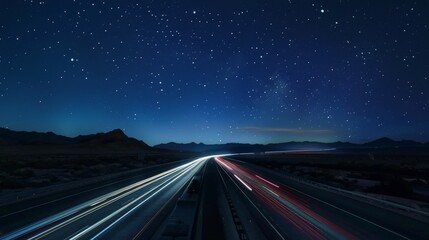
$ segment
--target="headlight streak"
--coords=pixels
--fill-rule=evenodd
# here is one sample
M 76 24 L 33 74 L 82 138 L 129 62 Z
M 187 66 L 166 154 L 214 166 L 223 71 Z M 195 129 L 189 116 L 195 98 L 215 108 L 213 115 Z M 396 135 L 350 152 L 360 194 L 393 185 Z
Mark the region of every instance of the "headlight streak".
M 310 238 L 325 239 L 331 238 L 342 239 L 346 238 L 351 239 L 355 239 L 355 237 L 343 229 L 319 215 L 303 204 L 296 195 L 296 194 L 286 189 L 280 188 L 280 186 L 256 174 L 240 165 L 231 162 L 221 157 L 216 158 L 216 160 L 222 166 L 228 166 L 226 169 L 233 175 L 243 183 L 246 178 L 246 184 L 251 188 L 253 193 L 278 212 L 288 221 L 305 234 L 307 234 Z
M 149 184 L 153 180 L 158 181 L 175 173 L 180 170 L 184 167 L 187 167 L 189 163 L 184 165 L 183 165 L 171 170 L 162 173 L 141 181 L 139 183 L 144 185 L 138 186 L 140 187 L 134 188 L 137 184 L 133 184 L 129 186 L 124 188 L 127 192 L 114 198 L 102 203 L 101 205 L 97 206 L 69 219 L 54 226 L 28 239 L 31 240 L 41 238 L 53 232 L 58 230 L 63 227 L 92 213 L 112 203 L 133 193 L 141 189 Z M 131 192 L 127 190 L 132 189 Z M 97 204 L 93 204 L 94 207 Z M 107 197 L 103 200 L 108 199 Z
M 99 197 L 93 199 L 49 217 L 45 218 L 34 223 L 16 230 L 0 237 L 0 239 L 8 240 L 11 239 L 16 239 L 24 236 L 50 225 L 55 224 L 55 225 L 27 239 L 36 239 L 47 235 L 53 232 L 102 208 L 137 191 L 153 183 L 176 173 L 192 165 L 208 159 L 213 156 L 208 156 L 206 157 L 197 159 L 193 161 L 145 179 Z M 80 211 L 85 211 L 80 214 Z M 73 215 L 78 213 L 75 217 Z
M 158 193 L 173 183 L 182 176 L 192 170 L 203 161 L 204 161 L 208 158 L 204 158 L 198 159 L 190 163 L 193 165 L 190 165 L 170 178 L 166 180 L 149 191 L 140 197 L 125 205 L 96 223 L 77 234 L 73 237 L 70 238 L 70 240 L 74 240 L 79 238 L 83 236 L 87 233 L 99 226 L 110 219 L 114 217 L 130 206 L 137 202 L 144 197 L 154 191 L 155 192 L 126 212 L 121 216 L 113 222 L 99 232 L 94 236 L 90 239 L 96 239 L 124 218 L 142 205 L 153 197 Z M 163 186 L 161 185 L 166 184 Z
M 92 240 L 97 238 L 102 235 L 102 234 L 108 230 L 113 226 L 120 221 L 125 217 L 131 213 L 136 209 L 149 200 L 158 193 L 174 182 L 183 175 L 185 174 L 193 168 L 189 167 L 191 168 L 184 171 L 179 175 L 160 188 L 150 196 L 148 197 L 137 205 L 125 213 L 120 217 L 112 223 L 103 229 L 93 237 L 90 239 Z M 75 238 L 71 238 L 70 240 L 77 239 Z M 105 221 L 103 218 L 103 220 L 99 222 L 103 222 Z M 107 219 L 109 216 L 105 218 Z M 119 210 L 116 211 L 119 212 Z
M 92 207 L 103 202 L 103 204 L 94 209 L 90 209 L 84 212 L 79 215 L 72 218 L 74 221 L 103 207 L 128 195 L 144 187 L 153 180 L 160 179 L 166 177 L 170 174 L 172 174 L 171 170 L 165 172 L 146 179 L 118 190 L 82 204 L 77 206 L 73 208 L 62 212 L 53 216 L 49 217 L 29 226 L 14 232 L 12 234 L 5 236 L 4 235 L 5 239 L 12 239 L 26 234 L 30 232 L 60 220 L 60 219 L 64 219 L 88 207 Z M 64 226 L 73 221 L 68 220 L 65 222 L 63 222 L 43 232 L 46 233 L 50 230 L 54 230 L 54 228 L 59 228 Z M 131 191 L 129 190 L 135 188 L 135 189 Z M 109 198 L 113 198 L 109 200 Z

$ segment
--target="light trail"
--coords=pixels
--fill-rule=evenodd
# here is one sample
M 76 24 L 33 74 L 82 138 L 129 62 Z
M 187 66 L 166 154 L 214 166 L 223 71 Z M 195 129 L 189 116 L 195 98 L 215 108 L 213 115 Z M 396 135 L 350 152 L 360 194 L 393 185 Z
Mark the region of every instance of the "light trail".
M 217 169 L 220 175 L 223 182 L 225 183 L 225 182 L 222 176 L 219 171 L 219 168 L 222 169 L 225 174 L 232 182 L 238 189 L 246 198 L 254 207 L 259 213 L 262 217 L 274 231 L 282 240 L 284 240 L 286 239 L 280 232 L 271 222 L 265 215 L 250 198 L 237 184 L 227 172 L 224 168 L 219 167 L 218 169 Z
M 39 229 L 49 227 L 49 228 L 27 239 L 37 239 L 48 235 L 70 224 L 111 204 L 152 184 L 165 178 L 171 179 L 171 175 L 177 176 L 177 174 L 190 167 L 192 167 L 199 163 L 211 158 L 212 156 L 205 156 L 207 157 L 200 158 L 193 161 L 155 175 L 104 195 L 93 199 L 61 212 L 14 231 L 3 236 L 0 238 L 6 240 L 19 238 L 37 231 Z
M 241 179 L 236 175 L 234 173 L 234 177 L 240 181 L 245 187 L 251 191 L 252 191 L 252 188 L 249 186 Z
M 289 190 L 280 188 L 280 186 L 244 167 L 221 157 L 218 157 L 216 162 L 226 170 L 243 184 L 248 189 L 253 191 L 254 195 L 260 198 L 268 207 L 272 208 L 282 216 L 286 220 L 310 238 L 323 239 L 335 238 L 336 239 L 356 239 L 355 237 L 343 229 L 319 215 L 303 204 L 297 195 Z
M 277 197 L 279 197 L 279 195 L 268 188 L 264 186 L 263 187 L 263 188 L 270 192 L 272 194 L 276 196 Z
M 88 210 L 82 213 L 56 225 L 28 239 L 31 240 L 41 238 L 47 235 L 64 227 L 69 224 L 78 220 L 104 207 L 137 191 L 141 189 L 154 181 L 158 181 L 173 174 L 178 171 L 180 171 L 183 167 L 187 167 L 190 163 L 188 163 L 162 173 L 156 175 L 141 181 L 135 184 L 122 188 L 126 192 L 123 194 L 115 197 L 109 200 L 94 208 Z M 133 188 L 138 185 L 144 183 L 144 184 L 136 188 Z M 111 194 L 107 195 L 115 195 L 116 191 Z M 109 199 L 107 196 L 104 200 Z M 130 190 L 132 191 L 127 191 Z M 93 205 L 94 206 L 97 204 Z
M 234 170 L 233 169 L 220 160 L 219 157 L 215 157 L 215 160 L 230 170 Z
M 273 186 L 277 188 L 279 188 L 279 186 L 261 177 L 257 175 L 255 175 L 256 177 Z
M 112 213 L 96 223 L 77 234 L 69 240 L 74 240 L 84 236 L 87 233 L 109 220 L 116 216 L 120 213 L 152 192 L 155 191 L 153 194 L 148 197 L 126 212 L 112 223 L 105 228 L 90 239 L 95 239 L 121 220 L 143 204 L 149 200 L 158 193 L 174 182 L 179 178 L 194 168 L 199 162 L 197 162 L 193 165 L 189 166 L 172 177 L 166 180 L 140 197 L 136 199 L 124 206 Z
M 91 240 L 98 238 L 100 236 L 109 229 L 121 220 L 132 212 L 143 204 L 149 200 L 158 193 L 164 189 L 168 186 L 173 183 L 182 176 L 192 169 L 190 166 L 190 169 L 184 171 L 172 180 L 170 181 L 150 196 L 140 203 L 128 211 L 119 218 L 105 228 L 94 236 L 94 237 L 91 238 Z

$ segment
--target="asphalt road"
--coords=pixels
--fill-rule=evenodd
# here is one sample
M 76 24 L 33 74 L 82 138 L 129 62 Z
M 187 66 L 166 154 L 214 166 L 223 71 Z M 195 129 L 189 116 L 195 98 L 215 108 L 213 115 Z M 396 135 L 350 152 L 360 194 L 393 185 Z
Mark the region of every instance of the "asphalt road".
M 0 239 L 149 239 L 165 222 L 192 176 L 205 168 L 198 213 L 200 217 L 198 233 L 199 239 L 392 239 L 426 239 L 429 234 L 429 223 L 425 222 L 343 195 L 288 178 L 277 172 L 251 164 L 224 157 L 217 156 L 183 161 L 149 168 L 129 176 L 124 176 L 106 183 L 98 183 L 75 189 L 68 190 L 40 198 L 12 205 L 0 207 Z
M 150 226 L 163 211 L 175 202 L 175 198 L 180 194 L 191 177 L 202 168 L 206 159 L 199 159 L 191 161 L 184 161 L 147 170 L 136 176 L 127 177 L 117 180 L 115 184 L 106 183 L 100 186 L 90 186 L 86 189 L 75 189 L 68 193 L 59 193 L 42 202 L 36 201 L 32 204 L 28 202 L 19 203 L 22 206 L 3 207 L 0 225 L 5 234 L 1 235 L 0 239 L 15 239 L 19 238 L 36 239 L 90 239 L 94 238 L 115 239 L 122 239 L 145 238 L 145 232 L 149 233 L 154 226 Z
M 220 173 L 229 187 L 239 193 L 237 201 L 241 201 L 252 214 L 259 227 L 268 239 L 426 239 L 429 234 L 429 223 L 425 222 L 382 208 L 339 194 L 322 189 L 285 177 L 274 171 L 251 164 L 227 158 L 218 157 L 216 161 L 221 169 Z
M 216 170 L 215 162 L 211 160 L 207 163 L 204 178 L 203 188 L 201 192 L 202 196 L 201 204 L 202 218 L 202 223 L 201 225 L 202 229 L 201 238 L 209 240 L 225 239 L 226 235 L 223 222 L 224 221 L 221 212 L 219 203 L 220 203 L 223 192 L 222 189 L 220 177 Z
M 57 191 L 51 194 L 42 196 L 12 204 L 4 205 L 0 205 L 0 236 L 5 233 L 21 227 L 25 226 L 38 220 L 68 209 L 72 207 L 100 196 L 145 179 L 173 168 L 189 162 L 194 159 L 188 159 L 186 160 L 151 166 L 132 173 L 133 174 L 123 175 L 106 181 L 102 181 L 74 188 Z

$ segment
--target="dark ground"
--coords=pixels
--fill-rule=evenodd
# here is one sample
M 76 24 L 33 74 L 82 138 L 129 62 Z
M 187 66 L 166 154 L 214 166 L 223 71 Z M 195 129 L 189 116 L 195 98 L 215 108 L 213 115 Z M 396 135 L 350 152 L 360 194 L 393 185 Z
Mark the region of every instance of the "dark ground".
M 223 228 L 223 221 L 219 213 L 219 202 L 220 194 L 223 194 L 221 183 L 222 183 L 216 168 L 214 160 L 207 163 L 205 172 L 204 181 L 204 185 L 202 193 L 203 201 L 201 201 L 202 205 L 201 207 L 203 210 L 202 235 L 202 239 L 206 239 L 211 240 L 225 239 L 225 232 Z
M 349 190 L 388 195 L 411 199 L 425 202 L 429 202 L 429 196 L 423 195 L 413 190 L 416 189 L 429 189 L 429 154 L 417 153 L 409 153 L 411 152 L 393 154 L 378 151 L 374 152 L 362 150 L 358 152 L 354 151 L 305 152 L 247 155 L 235 156 L 234 158 L 248 162 L 296 176 Z M 373 185 L 366 186 L 359 183 L 360 180 L 373 183 Z

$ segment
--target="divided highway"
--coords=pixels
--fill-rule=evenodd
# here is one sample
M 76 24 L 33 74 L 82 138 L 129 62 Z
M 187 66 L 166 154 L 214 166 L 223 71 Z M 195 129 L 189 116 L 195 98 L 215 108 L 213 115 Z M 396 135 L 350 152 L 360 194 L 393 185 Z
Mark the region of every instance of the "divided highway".
M 251 164 L 223 157 L 216 157 L 219 173 L 224 179 L 228 189 L 233 189 L 238 193 L 235 201 L 237 205 L 245 205 L 251 213 L 254 221 L 256 221 L 267 239 L 426 239 L 429 234 L 429 223 L 420 221 L 349 197 L 322 189 L 287 178 L 274 171 Z M 253 239 L 250 235 L 249 239 Z
M 183 234 L 183 239 L 315 239 L 426 239 L 429 234 L 429 223 L 425 222 L 336 193 L 288 178 L 277 172 L 248 163 L 235 160 L 229 155 L 218 155 L 172 163 L 145 169 L 131 176 L 125 176 L 108 183 L 100 183 L 77 189 L 60 192 L 56 194 L 0 208 L 0 239 L 155 239 L 166 236 L 174 236 L 175 232 Z M 193 185 L 193 191 L 185 192 L 186 188 L 195 175 L 203 176 L 202 185 Z M 194 217 L 194 224 L 186 231 L 177 227 L 185 223 L 179 221 L 179 216 L 191 223 Z M 190 208 L 191 200 L 196 202 L 195 207 Z M 182 209 L 194 209 L 191 214 Z
M 154 231 L 153 226 L 146 225 L 156 216 L 168 206 L 174 206 L 175 200 L 191 177 L 200 170 L 209 157 L 205 157 L 188 162 L 135 182 L 100 196 L 96 197 L 24 226 L 0 236 L 0 239 L 94 239 L 98 238 L 109 239 L 133 239 L 135 235 L 143 236 L 142 229 L 149 233 Z M 18 216 L 29 215 L 39 217 L 44 215 L 40 210 L 60 205 L 64 202 L 52 200 L 52 204 L 30 207 L 25 211 L 18 211 L 2 215 L 0 221 L 6 230 L 8 226 L 8 221 L 13 225 L 14 220 L 19 221 Z M 69 200 L 66 196 L 62 198 Z

